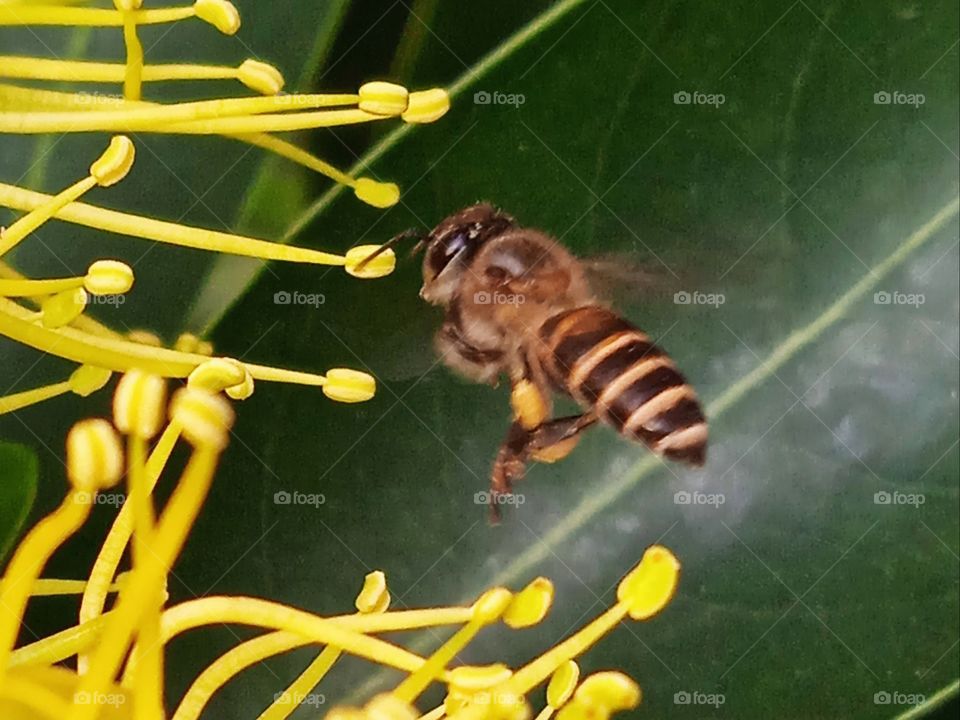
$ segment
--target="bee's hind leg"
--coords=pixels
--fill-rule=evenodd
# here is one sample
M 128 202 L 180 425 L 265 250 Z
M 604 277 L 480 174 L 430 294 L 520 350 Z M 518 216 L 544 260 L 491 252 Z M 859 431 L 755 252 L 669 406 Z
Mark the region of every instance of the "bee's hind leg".
M 569 455 L 579 441 L 580 434 L 596 422 L 597 418 L 593 411 L 575 416 L 569 416 L 552 420 L 543 424 L 531 433 L 531 437 L 527 446 L 529 457 L 537 462 L 552 463 L 562 459 Z
M 596 422 L 597 418 L 592 412 L 560 418 L 546 422 L 533 429 L 525 429 L 520 421 L 513 422 L 498 452 L 492 473 L 490 499 L 492 522 L 498 522 L 501 517 L 501 496 L 510 495 L 515 482 L 523 477 L 528 460 L 551 463 L 566 457 L 574 448 L 581 432 Z

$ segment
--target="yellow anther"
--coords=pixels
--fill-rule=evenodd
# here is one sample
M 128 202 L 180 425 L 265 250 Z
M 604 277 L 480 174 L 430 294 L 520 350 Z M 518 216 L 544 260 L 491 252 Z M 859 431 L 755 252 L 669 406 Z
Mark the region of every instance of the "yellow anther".
M 399 115 L 407 110 L 409 93 L 405 87 L 393 83 L 378 81 L 374 81 L 363 84 L 359 90 L 359 108 L 363 111 L 378 115 L 391 116 Z
M 66 441 L 66 462 L 68 479 L 76 490 L 92 492 L 115 485 L 122 477 L 124 469 L 124 456 L 120 440 L 113 426 L 104 419 L 88 419 L 76 423 L 68 433 Z
M 270 96 L 278 94 L 284 86 L 284 78 L 278 69 L 271 65 L 252 59 L 248 59 L 242 63 L 238 69 L 238 79 L 250 89 L 261 94 Z
M 358 178 L 354 184 L 354 194 L 360 200 L 371 206 L 383 209 L 391 207 L 400 200 L 400 187 L 394 183 L 377 181 L 369 178 Z
M 90 174 L 101 187 L 108 187 L 121 181 L 129 172 L 135 160 L 135 148 L 132 141 L 128 137 L 120 135 L 112 138 L 107 149 L 98 160 L 93 163 L 90 168 Z
M 568 660 L 559 666 L 551 677 L 547 689 L 547 703 L 554 708 L 559 708 L 566 704 L 573 694 L 579 680 L 580 673 L 579 666 L 572 660 Z
M 451 691 L 468 695 L 484 690 L 492 688 L 510 679 L 512 672 L 507 666 L 499 663 L 485 666 L 460 666 L 449 671 L 448 680 Z
M 233 399 L 245 399 L 253 393 L 253 379 L 245 365 L 239 361 L 231 358 L 214 358 L 197 366 L 188 377 L 188 386 L 194 388 L 214 393 L 225 392 Z
M 443 116 L 449 110 L 450 100 L 446 91 L 440 88 L 436 88 L 431 90 L 411 92 L 409 97 L 407 110 L 401 114 L 402 119 L 409 123 L 431 123 Z
M 41 305 L 42 323 L 46 328 L 58 328 L 68 324 L 82 314 L 87 304 L 87 292 L 82 288 L 75 288 L 54 294 L 44 300 Z
M 605 671 L 593 674 L 586 678 L 576 690 L 574 694 L 574 701 L 588 708 L 601 708 L 608 711 L 633 710 L 641 701 L 641 692 L 639 686 L 630 678 L 622 673 L 614 671 Z
M 90 365 L 83 365 L 73 372 L 69 378 L 70 390 L 75 394 L 82 397 L 86 397 L 99 390 L 105 386 L 110 379 L 112 374 L 110 370 Z
M 550 580 L 540 576 L 534 580 L 515 596 L 503 616 L 504 623 L 515 629 L 527 627 L 537 624 L 544 618 L 551 607 L 554 595 L 554 586 Z
M 134 281 L 134 275 L 131 267 L 122 262 L 111 260 L 100 260 L 91 264 L 84 279 L 84 288 L 93 295 L 109 295 L 124 294 L 130 290 Z
M 162 377 L 134 369 L 126 373 L 120 378 L 114 395 L 113 406 L 114 423 L 121 432 L 144 438 L 154 437 L 163 424 L 166 404 L 166 384 Z
M 391 597 L 387 588 L 385 574 L 381 571 L 375 571 L 366 575 L 363 586 L 355 601 L 355 605 L 358 611 L 365 614 L 383 612 L 388 609 Z
M 199 340 L 194 351 L 197 354 L 207 356 L 209 357 L 213 355 L 214 349 L 212 342 L 205 340 Z M 251 392 L 252 394 L 252 387 Z
M 636 620 L 646 619 L 656 614 L 667 604 L 674 594 L 679 578 L 680 564 L 674 555 L 665 547 L 654 545 L 647 549 L 637 567 L 622 579 L 617 589 L 617 600 L 627 606 L 630 617 Z
M 146 330 L 139 329 L 137 330 L 133 330 L 127 333 L 127 337 L 130 341 L 155 347 L 162 347 L 163 343 L 161 339 L 154 333 Z
M 239 13 L 234 5 L 226 0 L 196 0 L 193 7 L 197 17 L 215 27 L 226 35 L 233 35 L 239 30 L 241 22 Z
M 387 249 L 371 259 L 365 262 L 373 253 L 380 249 L 380 245 L 360 245 L 347 250 L 345 268 L 347 273 L 355 277 L 367 279 L 382 277 L 389 274 L 396 268 L 396 258 L 392 249 Z
M 176 391 L 171 404 L 171 417 L 182 426 L 184 436 L 190 443 L 199 448 L 222 450 L 227 445 L 229 431 L 233 424 L 234 414 L 230 405 L 222 396 L 187 387 Z
M 367 720 L 416 720 L 420 714 L 409 704 L 390 693 L 382 693 L 371 699 L 364 708 Z
M 321 389 L 328 398 L 339 402 L 350 403 L 363 402 L 368 400 L 374 396 L 376 389 L 375 379 L 367 373 L 345 368 L 334 368 L 326 373 L 326 381 Z
M 195 353 L 200 342 L 201 342 L 200 338 L 192 333 L 186 332 L 178 336 L 174 344 L 174 349 L 180 352 L 189 353 Z
M 489 624 L 498 620 L 508 608 L 514 596 L 508 589 L 501 587 L 495 587 L 484 592 L 472 607 L 472 613 L 473 621 L 483 624 Z

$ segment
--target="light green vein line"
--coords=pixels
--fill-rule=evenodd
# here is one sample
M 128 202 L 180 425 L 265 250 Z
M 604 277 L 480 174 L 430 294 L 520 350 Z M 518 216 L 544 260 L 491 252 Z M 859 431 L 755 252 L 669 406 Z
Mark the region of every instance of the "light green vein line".
M 544 12 L 491 51 L 447 88 L 448 93 L 453 101 L 473 84 L 491 72 L 512 54 L 539 34 L 560 20 L 587 0 L 563 0 Z M 418 126 L 404 123 L 386 135 L 354 164 L 348 174 L 355 176 L 381 158 Z M 279 242 L 288 243 L 300 233 L 315 219 L 324 212 L 345 189 L 342 185 L 335 185 L 308 208 L 289 226 Z M 249 276 L 242 289 L 238 289 L 230 302 L 226 302 L 218 311 L 207 318 L 201 333 L 206 336 L 215 328 L 234 302 L 241 297 L 263 272 L 264 264 L 262 263 Z
M 956 680 L 940 690 L 922 703 L 896 716 L 893 720 L 913 720 L 927 716 L 942 705 L 943 705 L 960 692 L 960 680 Z
M 840 319 L 875 287 L 879 281 L 899 265 L 914 251 L 925 243 L 957 215 L 960 208 L 959 196 L 938 211 L 932 218 L 914 232 L 892 253 L 875 267 L 872 273 L 863 277 L 813 321 L 792 333 L 760 364 L 733 384 L 707 406 L 707 416 L 713 421 L 772 375 Z M 603 487 L 600 491 L 585 498 L 559 523 L 552 528 L 539 542 L 521 553 L 490 581 L 491 586 L 509 584 L 547 558 L 555 547 L 572 535 L 600 512 L 614 503 L 652 470 L 660 466 L 661 460 L 650 453 L 639 461 L 619 479 Z
M 708 405 L 707 416 L 713 421 L 768 378 L 844 316 L 847 311 L 869 294 L 880 281 L 956 216 L 960 210 L 960 197 L 956 197 L 913 233 L 893 252 L 810 323 L 792 333 L 759 365 L 730 386 Z M 537 543 L 518 555 L 513 561 L 487 583 L 486 587 L 510 585 L 548 558 L 555 548 L 635 486 L 650 472 L 663 463 L 657 456 L 648 453 L 620 478 L 604 487 L 597 493 L 585 498 Z M 380 671 L 351 693 L 347 702 L 356 702 L 381 688 L 389 674 Z M 422 636 L 411 644 L 410 650 L 420 652 L 429 646 L 430 637 Z M 476 598 L 478 591 L 461 599 L 461 604 L 468 604 Z

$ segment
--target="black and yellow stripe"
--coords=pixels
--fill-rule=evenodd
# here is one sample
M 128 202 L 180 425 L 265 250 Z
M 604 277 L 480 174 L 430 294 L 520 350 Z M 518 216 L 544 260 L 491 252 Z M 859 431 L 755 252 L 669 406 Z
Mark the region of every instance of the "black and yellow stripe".
M 641 441 L 663 456 L 701 466 L 706 458 L 707 424 L 695 393 L 669 357 L 636 327 L 603 307 L 590 305 L 563 312 L 549 319 L 540 331 L 543 365 L 552 382 L 584 406 L 596 410 L 598 417 L 614 427 L 626 437 Z

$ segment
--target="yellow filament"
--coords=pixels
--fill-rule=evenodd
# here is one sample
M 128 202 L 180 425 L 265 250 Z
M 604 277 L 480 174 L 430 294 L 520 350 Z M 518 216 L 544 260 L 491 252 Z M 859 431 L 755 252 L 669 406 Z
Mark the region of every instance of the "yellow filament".
M 0 296 L 7 297 L 35 297 L 52 294 L 84 286 L 84 277 L 45 279 L 40 280 L 28 279 L 0 279 Z
M 125 81 L 126 63 L 108 63 L 13 56 L 0 56 L 0 77 L 42 80 L 54 80 L 74 82 L 97 82 L 108 83 Z M 143 65 L 141 79 L 145 82 L 180 80 L 238 79 L 242 73 L 239 67 L 181 64 Z
M 79 202 L 73 202 L 53 212 L 51 216 L 64 221 L 82 225 L 109 232 L 187 247 L 225 253 L 255 257 L 262 259 L 330 265 L 342 265 L 346 262 L 343 256 L 284 245 L 247 237 L 187 226 L 114 211 Z M 0 206 L 29 212 L 42 207 L 51 200 L 51 196 L 0 183 Z M 5 238 L 14 226 L 4 234 Z
M 46 386 L 0 397 L 0 415 L 16 411 L 21 409 L 67 393 L 71 391 L 71 385 L 69 381 L 65 381 Z
M 101 616 L 105 606 L 108 590 L 116 574 L 122 557 L 133 531 L 133 509 L 129 503 L 125 503 L 116 517 L 100 550 L 90 574 L 86 589 L 81 600 L 79 615 L 79 623 L 83 625 Z M 171 421 L 161 435 L 146 464 L 145 471 L 145 484 L 148 494 L 152 491 L 181 433 L 181 428 L 179 422 Z M 78 659 L 78 671 L 82 674 L 87 670 L 89 661 L 86 655 L 81 654 Z
M 88 500 L 89 493 L 77 490 L 71 490 L 58 509 L 34 526 L 17 548 L 0 583 L 0 608 L 4 608 L 0 620 L 0 679 L 13 647 L 27 601 L 34 583 L 53 552 L 83 524 L 92 507 Z
M 14 650 L 10 656 L 9 667 L 32 665 L 46 666 L 61 662 L 93 646 L 98 640 L 110 616 L 109 612 L 88 621 Z
M 164 510 L 151 541 L 152 552 L 146 554 L 143 565 L 133 570 L 127 589 L 120 595 L 110 622 L 105 629 L 100 643 L 92 654 L 87 673 L 80 680 L 77 692 L 86 692 L 93 696 L 103 691 L 115 676 L 148 604 L 160 592 L 167 573 L 179 553 L 188 532 L 210 487 L 218 456 L 218 452 L 205 448 L 196 448 L 172 496 Z M 95 706 L 84 705 L 76 707 L 74 720 L 92 720 L 98 710 Z
M 0 26 L 16 26 L 41 25 L 99 27 L 122 27 L 124 20 L 123 13 L 115 10 L 87 8 L 74 8 L 58 6 L 28 6 L 14 7 L 0 6 Z M 133 11 L 135 22 L 139 25 L 169 23 L 195 16 L 195 9 L 192 6 Z
M 41 578 L 35 581 L 31 595 L 35 597 L 46 596 L 75 595 L 81 595 L 86 589 L 88 582 L 84 580 L 52 579 Z M 120 586 L 119 581 L 109 586 L 109 592 L 115 592 L 119 590 Z
M 46 195 L 29 210 L 28 214 L 18 220 L 0 234 L 0 256 L 4 255 L 63 208 L 97 185 L 96 181 L 91 175 L 54 196 Z M 0 199 L 0 204 L 5 204 Z
M 140 99 L 142 91 L 142 77 L 144 62 L 144 55 L 143 48 L 137 35 L 137 28 L 136 11 L 128 10 L 123 12 L 123 33 L 127 57 L 123 87 L 124 97 L 129 100 L 135 101 Z

